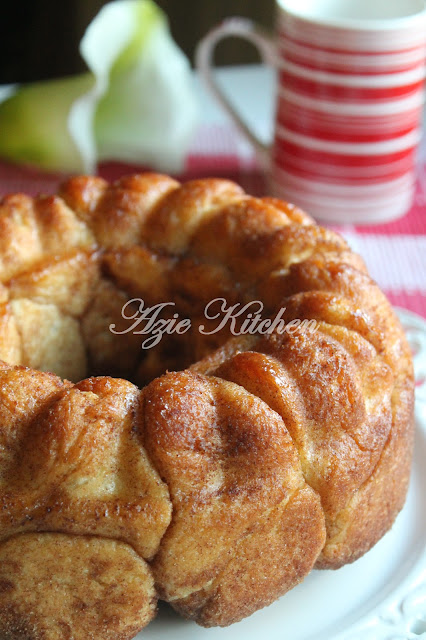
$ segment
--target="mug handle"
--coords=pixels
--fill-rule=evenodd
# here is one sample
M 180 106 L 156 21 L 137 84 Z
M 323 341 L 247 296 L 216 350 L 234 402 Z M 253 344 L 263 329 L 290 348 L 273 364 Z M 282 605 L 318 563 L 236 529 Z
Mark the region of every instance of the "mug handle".
M 232 36 L 243 38 L 255 45 L 259 52 L 263 63 L 275 65 L 275 46 L 271 37 L 264 30 L 248 19 L 236 17 L 228 19 L 220 25 L 212 30 L 198 43 L 195 53 L 195 65 L 210 92 L 233 121 L 240 132 L 254 147 L 261 163 L 266 168 L 269 162 L 269 149 L 245 123 L 215 80 L 213 70 L 213 57 L 216 46 L 222 39 Z

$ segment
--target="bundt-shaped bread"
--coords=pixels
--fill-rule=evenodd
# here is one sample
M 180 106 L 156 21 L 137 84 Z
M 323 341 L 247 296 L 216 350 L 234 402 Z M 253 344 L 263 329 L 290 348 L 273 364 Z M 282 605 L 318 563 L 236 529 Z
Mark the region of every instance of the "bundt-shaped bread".
M 339 235 L 318 226 L 301 210 L 272 198 L 251 198 L 231 181 L 210 179 L 181 184 L 164 175 L 146 174 L 124 178 L 110 186 L 101 178 L 77 177 L 65 182 L 58 196 L 8 195 L 0 206 L 0 404 L 0 637 L 9 640 L 130 640 L 154 616 L 158 596 L 186 616 L 206 626 L 230 624 L 272 602 L 303 579 L 313 567 L 336 568 L 361 556 L 389 529 L 404 502 L 409 477 L 413 430 L 413 379 L 411 357 L 403 332 L 386 298 L 370 278 L 363 263 Z M 265 319 L 280 314 L 291 330 L 261 334 L 244 332 L 243 314 L 216 332 L 220 307 L 206 317 L 205 306 L 219 297 L 230 307 L 260 301 Z M 189 331 L 167 333 L 152 349 L 140 348 L 148 336 L 137 332 L 142 299 L 145 308 L 171 301 L 158 317 L 165 321 L 177 315 L 191 320 Z

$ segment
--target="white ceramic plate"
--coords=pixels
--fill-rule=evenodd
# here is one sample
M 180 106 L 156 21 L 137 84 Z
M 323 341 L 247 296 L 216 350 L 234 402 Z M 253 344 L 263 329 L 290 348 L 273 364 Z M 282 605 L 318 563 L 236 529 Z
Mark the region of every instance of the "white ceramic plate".
M 410 488 L 405 507 L 398 517 L 393 527 L 373 549 L 358 561 L 337 571 L 314 571 L 299 585 L 275 603 L 239 623 L 226 628 L 205 629 L 181 618 L 165 605 L 160 605 L 160 614 L 137 638 L 141 640 L 258 640 L 411 640 L 426 639 L 426 320 L 404 310 L 397 310 L 415 354 L 416 376 L 419 382 L 416 399 L 416 417 L 417 425 L 414 464 Z

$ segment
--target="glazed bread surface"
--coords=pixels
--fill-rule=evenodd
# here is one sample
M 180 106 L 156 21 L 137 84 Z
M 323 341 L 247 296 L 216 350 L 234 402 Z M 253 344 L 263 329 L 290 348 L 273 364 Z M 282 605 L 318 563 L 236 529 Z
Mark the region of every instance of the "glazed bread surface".
M 177 611 L 205 626 L 228 625 L 266 606 L 298 583 L 314 568 L 337 568 L 362 556 L 385 534 L 403 505 L 409 480 L 413 433 L 413 375 L 410 351 L 400 325 L 387 299 L 369 276 L 363 262 L 337 233 L 317 226 L 305 212 L 273 198 L 252 198 L 230 181 L 215 179 L 195 180 L 182 185 L 167 176 L 140 173 L 110 185 L 100 178 L 83 176 L 69 179 L 55 196 L 8 195 L 0 204 L 0 599 L 0 637 L 9 640 L 130 639 L 155 616 L 157 597 L 169 602 Z M 229 327 L 209 334 L 217 322 L 205 317 L 206 304 L 219 297 L 231 305 L 262 301 L 265 317 L 273 318 L 282 309 L 285 322 L 306 320 L 313 331 L 297 326 L 290 332 L 233 336 Z M 128 300 L 143 300 L 146 307 L 173 301 L 174 307 L 163 314 L 165 321 L 175 313 L 192 320 L 189 332 L 167 335 L 152 349 L 140 349 L 144 337 L 129 330 L 122 305 L 136 314 L 138 305 Z

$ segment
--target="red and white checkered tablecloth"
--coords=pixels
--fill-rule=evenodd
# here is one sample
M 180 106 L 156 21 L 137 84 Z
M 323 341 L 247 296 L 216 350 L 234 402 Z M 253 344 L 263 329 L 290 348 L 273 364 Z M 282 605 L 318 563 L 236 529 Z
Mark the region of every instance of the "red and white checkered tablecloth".
M 344 235 L 352 248 L 363 256 L 372 276 L 385 292 L 393 304 L 413 311 L 426 318 L 426 165 L 422 165 L 420 173 L 415 201 L 411 210 L 406 216 L 394 222 L 370 226 L 347 225 L 334 228 Z M 196 177 L 213 176 L 230 178 L 241 184 L 246 191 L 254 195 L 266 195 L 267 183 L 256 161 L 254 154 L 230 122 L 216 125 L 208 124 L 199 127 L 186 160 L 185 172 L 177 177 L 182 181 Z M 53 174 L 0 162 L 0 196 L 10 192 L 24 192 L 30 194 L 55 192 L 64 176 L 60 174 Z M 144 170 L 138 166 L 113 163 L 106 163 L 99 167 L 99 174 L 110 181 L 122 175 Z

